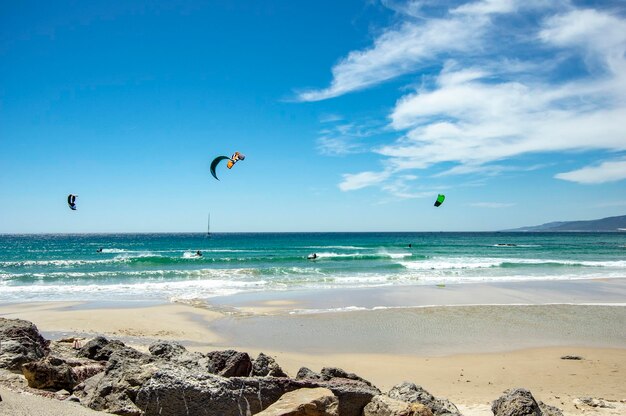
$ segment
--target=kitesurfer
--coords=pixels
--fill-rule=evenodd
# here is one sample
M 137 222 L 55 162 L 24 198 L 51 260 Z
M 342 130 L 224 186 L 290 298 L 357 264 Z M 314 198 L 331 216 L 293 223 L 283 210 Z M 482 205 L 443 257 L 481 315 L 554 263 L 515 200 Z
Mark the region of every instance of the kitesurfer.
M 103 252 L 103 248 L 98 248 L 100 249 L 97 249 L 98 254 L 99 253 Z
M 202 252 L 198 250 L 196 253 L 197 258 L 198 257 L 202 257 Z
M 313 253 L 309 255 L 308 254 L 307 259 L 312 260 L 317 258 L 318 257 L 316 253 Z

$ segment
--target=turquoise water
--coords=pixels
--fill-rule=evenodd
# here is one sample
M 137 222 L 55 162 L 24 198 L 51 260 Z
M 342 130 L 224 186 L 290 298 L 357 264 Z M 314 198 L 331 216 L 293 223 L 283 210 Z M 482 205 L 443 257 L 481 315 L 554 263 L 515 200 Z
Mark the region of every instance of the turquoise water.
M 200 299 L 251 291 L 324 289 L 396 285 L 424 285 L 502 281 L 559 280 L 626 277 L 626 234 L 619 233 L 264 233 L 246 234 L 213 234 L 211 238 L 198 234 L 40 235 L 0 235 L 0 301 L 71 300 L 159 300 Z M 314 252 L 319 257 L 312 261 L 305 257 Z M 193 256 L 198 249 L 204 254 L 201 258 Z

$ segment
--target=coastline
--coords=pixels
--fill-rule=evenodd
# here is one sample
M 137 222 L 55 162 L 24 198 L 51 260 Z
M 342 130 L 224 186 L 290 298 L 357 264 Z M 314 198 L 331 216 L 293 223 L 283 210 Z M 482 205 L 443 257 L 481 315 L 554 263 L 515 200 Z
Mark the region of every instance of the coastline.
M 294 375 L 301 366 L 317 371 L 323 367 L 339 367 L 362 376 L 384 391 L 403 381 L 416 382 L 438 396 L 446 397 L 464 408 L 464 414 L 490 414 L 489 403 L 507 389 L 520 386 L 530 389 L 537 398 L 573 414 L 584 413 L 576 403 L 577 398 L 589 396 L 617 402 L 626 400 L 626 388 L 621 381 L 626 373 L 626 335 L 619 330 L 626 317 L 623 294 L 626 279 L 615 281 L 589 281 L 563 285 L 542 284 L 472 286 L 466 293 L 464 304 L 441 306 L 419 306 L 420 302 L 444 302 L 447 291 L 457 297 L 459 288 L 430 288 L 416 298 L 413 307 L 399 306 L 411 296 L 411 290 L 396 291 L 392 288 L 372 288 L 365 291 L 334 292 L 324 299 L 315 294 L 280 292 L 255 297 L 249 294 L 213 302 L 191 301 L 187 304 L 121 303 L 48 302 L 0 304 L 0 317 L 31 320 L 49 340 L 73 335 L 88 338 L 98 335 L 120 340 L 143 351 L 157 339 L 179 341 L 190 350 L 204 352 L 234 348 L 254 356 L 260 352 L 273 356 L 289 375 Z M 378 309 L 311 312 L 311 307 L 331 300 L 327 298 L 345 297 L 348 292 L 355 296 L 344 300 L 343 306 L 357 300 L 362 305 L 385 298 L 388 308 Z M 519 298 L 529 298 L 533 293 L 536 301 L 549 303 L 519 304 Z M 566 355 L 580 355 L 584 360 L 572 361 L 560 359 Z M 509 301 L 496 304 L 479 303 L 503 298 Z M 557 302 L 566 295 L 574 302 L 565 304 Z M 549 295 L 559 285 L 562 289 L 554 298 Z M 602 414 L 617 414 L 615 409 L 605 409 Z M 604 296 L 605 302 L 597 302 L 596 296 Z M 482 298 L 476 298 L 476 291 L 483 292 Z M 431 297 L 430 293 L 440 293 L 441 297 Z

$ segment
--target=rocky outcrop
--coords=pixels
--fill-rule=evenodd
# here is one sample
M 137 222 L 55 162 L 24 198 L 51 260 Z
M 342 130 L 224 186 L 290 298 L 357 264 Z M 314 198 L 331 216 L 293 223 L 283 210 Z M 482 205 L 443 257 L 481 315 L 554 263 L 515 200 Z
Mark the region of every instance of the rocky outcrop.
M 413 403 L 397 400 L 385 395 L 377 395 L 364 407 L 363 416 L 433 416 L 432 411 L 424 405 L 417 402 Z
M 521 388 L 512 389 L 506 390 L 503 395 L 492 403 L 492 411 L 495 416 L 542 416 L 542 412 L 538 404 L 532 395 L 528 390 Z
M 298 371 L 296 377 L 297 380 L 323 380 L 323 378 L 320 373 L 315 373 L 315 372 L 306 367 L 301 367 Z
M 207 353 L 207 357 L 211 361 L 213 370 L 214 373 L 224 377 L 242 377 L 249 376 L 252 371 L 252 363 L 248 354 L 244 352 L 240 352 L 232 350 L 227 350 L 223 351 L 215 351 Z
M 387 395 L 394 399 L 410 403 L 419 403 L 429 408 L 435 416 L 461 416 L 461 414 L 456 406 L 446 399 L 436 398 L 420 386 L 413 383 L 405 382 L 395 386 L 389 391 Z
M 288 377 L 286 373 L 282 369 L 276 362 L 273 358 L 262 353 L 260 353 L 257 358 L 253 361 L 252 365 L 252 369 L 251 376 L 263 377 L 267 376 L 278 377 Z
M 113 353 L 123 351 L 122 354 L 126 356 L 133 356 L 137 359 L 141 354 L 140 352 L 132 348 L 128 347 L 122 342 L 118 340 L 109 340 L 101 335 L 91 340 L 80 349 L 77 356 L 99 361 L 108 361 Z
M 554 406 L 549 405 L 539 401 L 538 404 L 540 408 L 543 415 L 544 416 L 563 416 L 563 414 L 562 410 Z
M 37 361 L 27 363 L 22 366 L 22 372 L 28 382 L 29 387 L 41 389 L 50 389 L 61 390 L 59 389 L 73 390 L 74 386 L 78 384 L 71 367 L 67 364 L 65 360 L 55 357 L 47 357 Z
M 41 359 L 47 354 L 49 341 L 45 340 L 33 323 L 24 320 L 0 318 L 0 368 L 4 368 L 13 371 L 21 371 L 22 364 Z
M 90 360 L 65 359 L 53 356 L 48 356 L 40 360 L 27 363 L 22 366 L 22 372 L 28 383 L 29 387 L 40 389 L 51 389 L 58 390 L 63 389 L 72 391 L 76 385 L 85 380 L 104 370 L 104 366 L 102 363 Z
M 180 365 L 190 369 L 198 369 L 198 370 L 210 373 L 214 373 L 215 371 L 213 363 L 210 358 L 200 353 L 187 351 L 185 347 L 179 343 L 167 341 L 159 341 L 149 345 L 149 351 L 153 356 L 165 361 L 169 362 L 174 365 Z
M 142 385 L 148 381 L 158 370 L 160 364 L 156 358 L 137 352 L 124 355 L 127 351 L 123 349 L 112 354 L 109 359 L 103 372 L 86 380 L 75 388 L 74 393 L 81 401 L 81 403 L 95 410 L 104 410 L 110 413 L 129 416 L 133 415 L 138 416 L 142 413 L 135 404 L 137 394 Z
M 331 391 L 325 388 L 303 388 L 285 394 L 277 401 L 261 412 L 256 414 L 256 416 L 338 416 L 338 400 Z

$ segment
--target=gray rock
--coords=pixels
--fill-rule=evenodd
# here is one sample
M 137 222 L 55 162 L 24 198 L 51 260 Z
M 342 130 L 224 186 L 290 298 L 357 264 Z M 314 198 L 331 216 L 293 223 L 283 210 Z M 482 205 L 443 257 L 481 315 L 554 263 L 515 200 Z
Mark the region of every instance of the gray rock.
M 45 340 L 33 323 L 24 320 L 0 318 L 0 368 L 3 368 L 14 371 L 20 371 L 22 364 L 41 359 L 47 354 L 48 350 L 49 341 Z
M 338 400 L 331 391 L 325 388 L 303 388 L 286 393 L 277 401 L 261 412 L 254 416 L 338 416 Z
M 253 362 L 252 367 L 252 371 L 251 375 L 253 376 L 266 377 L 264 376 L 281 377 L 288 377 L 286 373 L 282 369 L 276 362 L 273 358 L 262 353 L 260 353 L 257 358 Z
M 182 345 L 175 342 L 163 341 L 159 341 L 150 345 L 149 350 L 152 355 L 168 361 L 174 364 L 180 365 L 190 369 L 199 369 L 199 370 L 211 373 L 216 373 L 210 358 L 196 352 L 191 353 Z
M 370 386 L 372 385 L 370 382 L 360 377 L 353 373 L 349 373 L 340 368 L 330 367 L 325 367 L 321 370 L 320 374 L 323 380 L 330 380 L 334 378 L 342 378 L 360 381 Z
M 323 378 L 320 373 L 316 373 L 306 367 L 301 367 L 298 371 L 296 377 L 297 380 L 323 380 Z
M 363 416 L 433 416 L 432 410 L 421 403 L 410 403 L 394 399 L 384 395 L 378 395 L 373 398 L 365 407 L 363 411 Z
M 207 353 L 207 358 L 211 361 L 213 372 L 224 377 L 242 377 L 249 376 L 252 370 L 252 363 L 248 354 L 244 352 L 240 352 L 232 350 L 226 350 L 224 351 L 215 351 Z
M 124 355 L 124 349 L 111 354 L 103 372 L 88 379 L 75 388 L 75 394 L 81 399 L 81 403 L 95 410 L 103 410 L 115 414 L 133 416 L 138 416 L 142 413 L 135 403 L 137 393 L 141 387 L 145 383 L 157 372 L 159 365 L 163 365 L 163 362 L 159 362 L 156 358 L 143 354 L 137 357 Z
M 171 359 L 174 357 L 182 355 L 188 352 L 182 344 L 176 342 L 162 341 L 157 341 L 149 346 L 149 351 L 152 355 L 166 359 Z
M 388 396 L 395 399 L 411 403 L 420 403 L 429 408 L 435 416 L 461 416 L 461 414 L 456 406 L 446 399 L 436 398 L 420 386 L 409 382 L 405 382 L 395 386 L 389 391 Z
M 495 416 L 542 416 L 542 412 L 538 404 L 532 395 L 528 390 L 521 388 L 512 389 L 506 390 L 503 395 L 492 403 L 492 411 Z
M 212 416 L 238 416 L 242 414 L 256 414 L 275 402 L 285 393 L 302 388 L 326 387 L 338 398 L 338 411 L 343 416 L 361 416 L 362 410 L 372 397 L 381 393 L 378 389 L 357 380 L 337 378 L 327 381 L 298 380 L 282 377 L 233 377 L 227 378 L 178 366 L 164 368 L 155 373 L 138 391 L 136 403 L 137 407 L 145 411 L 146 416 L 162 414 L 180 414 Z
M 612 408 L 616 407 L 612 405 L 607 403 L 603 400 L 590 397 L 583 397 L 579 398 L 580 403 L 584 404 L 591 407 L 600 408 Z
M 544 416 L 563 416 L 563 414 L 562 410 L 554 406 L 549 405 L 539 401 L 538 404 L 540 408 L 543 415 Z
M 98 361 L 107 361 L 114 352 L 122 349 L 127 348 L 124 343 L 118 340 L 109 340 L 101 335 L 87 342 L 77 353 L 77 356 L 87 358 Z

